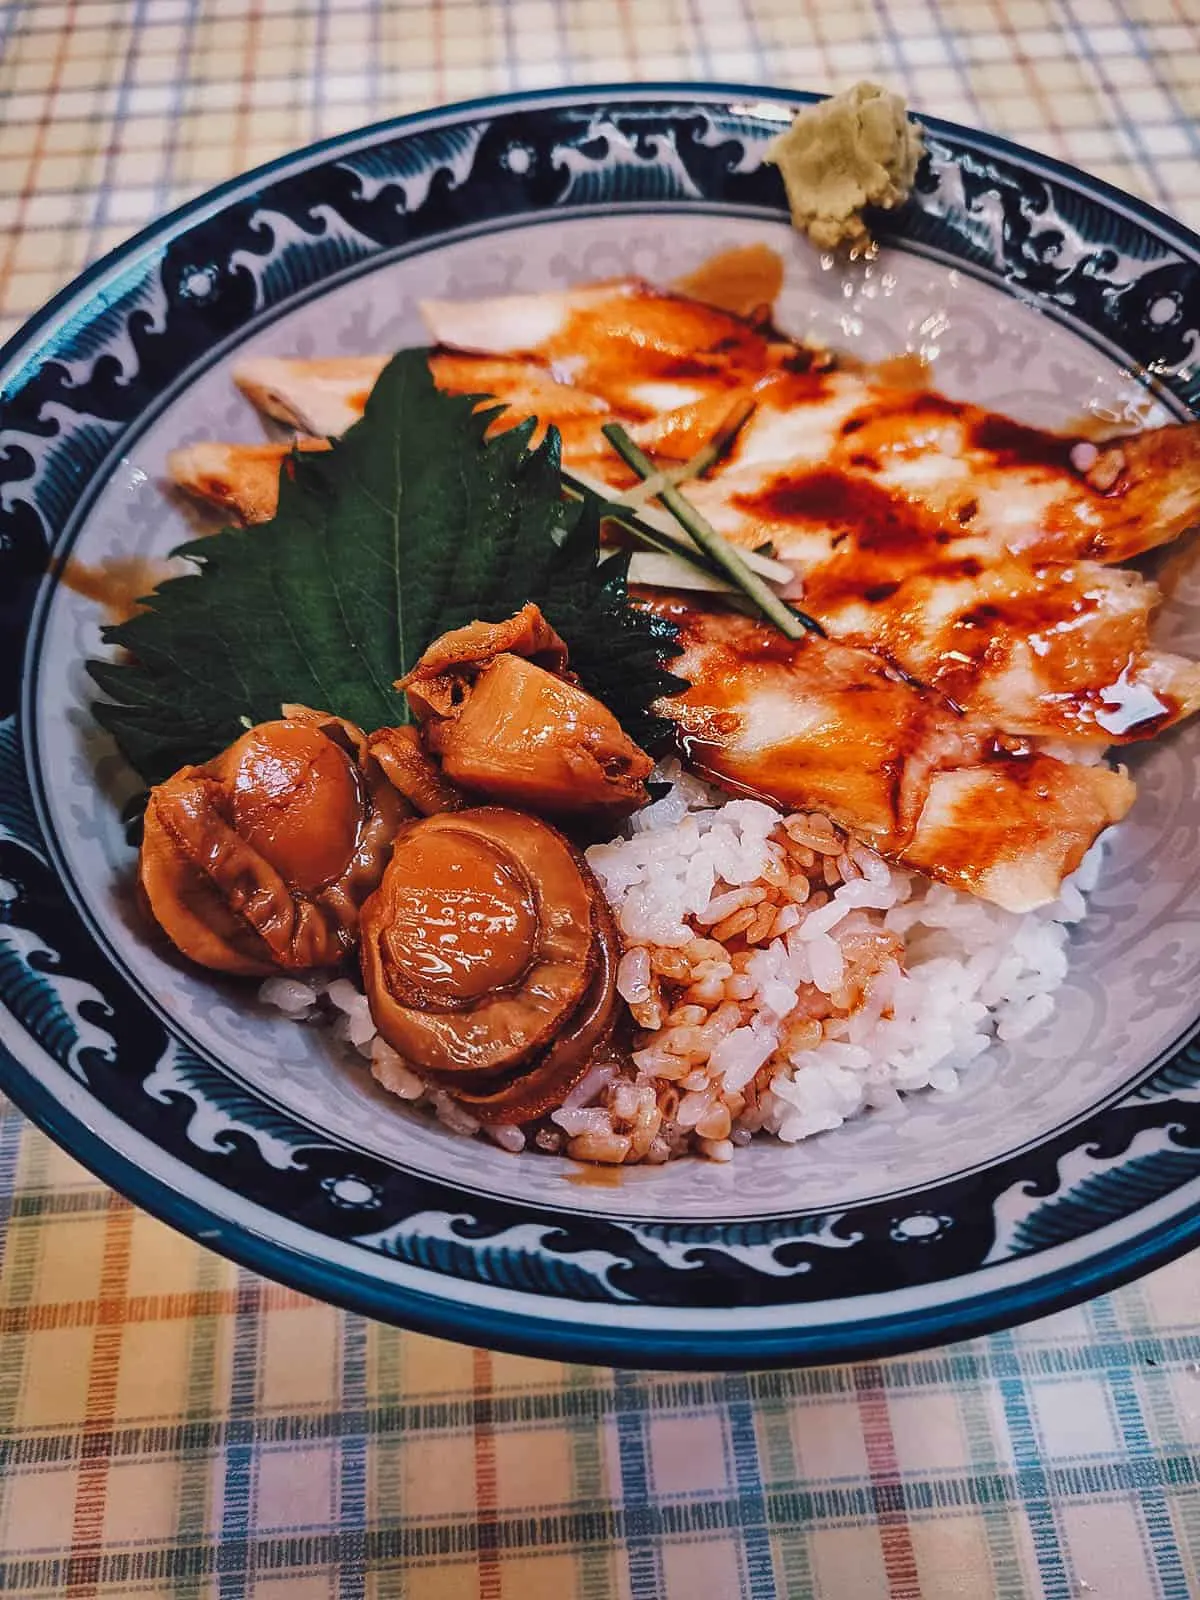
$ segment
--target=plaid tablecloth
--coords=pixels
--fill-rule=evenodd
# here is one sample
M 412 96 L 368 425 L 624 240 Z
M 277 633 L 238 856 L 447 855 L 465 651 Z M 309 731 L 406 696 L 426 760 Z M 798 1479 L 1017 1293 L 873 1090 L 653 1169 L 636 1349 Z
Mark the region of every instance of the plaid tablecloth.
M 378 1327 L 242 1272 L 127 1206 L 8 1110 L 0 1116 L 0 1592 L 7 1596 L 376 1597 L 582 1600 L 735 1597 L 1121 1597 L 1200 1595 L 1200 1272 L 1193 1256 L 1118 1294 L 1019 1331 L 881 1364 L 732 1376 L 644 1376 L 492 1355 Z M 827 88 L 870 74 L 904 90 L 917 108 L 994 129 L 1078 163 L 1200 226 L 1200 2 L 1193 0 L 311 0 L 14 0 L 0 8 L 0 330 L 6 333 L 89 260 L 165 209 L 256 162 L 366 120 L 459 97 L 567 82 L 705 76 Z

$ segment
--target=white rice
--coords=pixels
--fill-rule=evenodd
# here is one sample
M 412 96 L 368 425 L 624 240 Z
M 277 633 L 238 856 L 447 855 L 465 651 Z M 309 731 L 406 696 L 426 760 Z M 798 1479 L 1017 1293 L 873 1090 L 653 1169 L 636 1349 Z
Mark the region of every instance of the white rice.
M 789 1143 L 836 1127 L 868 1107 L 893 1103 L 899 1094 L 926 1088 L 954 1090 L 961 1070 L 987 1050 L 993 1038 L 1017 1040 L 1047 1020 L 1067 970 L 1068 925 L 1082 918 L 1099 867 L 1099 847 L 1092 851 L 1054 905 L 1022 917 L 890 865 L 859 845 L 838 859 L 853 875 L 825 897 L 819 889 L 798 904 L 789 889 L 777 893 L 780 935 L 758 942 L 741 979 L 726 980 L 723 998 L 738 1000 L 737 1024 L 713 1042 L 704 1036 L 720 1007 L 707 1007 L 710 1021 L 685 1029 L 655 1014 L 655 954 L 685 949 L 742 905 L 741 888 L 778 877 L 784 834 L 819 839 L 825 819 L 786 818 L 754 800 L 727 800 L 677 769 L 670 794 L 635 817 L 626 837 L 588 850 L 587 860 L 605 888 L 628 948 L 617 977 L 621 993 L 646 1025 L 635 1060 L 644 1079 L 656 1077 L 677 1050 L 707 1083 L 689 1073 L 676 1121 L 693 1123 L 702 1107 L 758 1087 L 757 1100 L 732 1119 L 732 1132 L 769 1131 Z M 854 948 L 868 931 L 896 937 L 898 957 L 880 962 L 862 994 L 847 995 L 844 984 L 856 961 Z M 814 994 L 829 997 L 819 1039 L 796 1039 L 796 1014 L 813 1009 Z
M 623 836 L 586 852 L 614 912 L 625 945 L 616 981 L 637 1025 L 631 1063 L 602 1059 L 539 1130 L 488 1126 L 485 1136 L 516 1154 L 530 1141 L 539 1149 L 607 1162 L 663 1161 L 692 1152 L 725 1162 L 757 1132 L 792 1142 L 835 1129 L 847 1119 L 921 1089 L 954 1090 L 961 1071 L 999 1040 L 1017 1040 L 1048 1020 L 1067 970 L 1069 925 L 1081 919 L 1099 868 L 1100 846 L 1095 847 L 1051 907 L 1021 917 L 888 864 L 865 847 L 847 844 L 824 817 L 781 814 L 760 802 L 727 799 L 670 762 L 664 770 L 667 795 L 631 818 Z M 260 998 L 296 1021 L 324 1021 L 392 1093 L 424 1107 L 455 1133 L 477 1135 L 479 1122 L 443 1092 L 433 1090 L 376 1034 L 364 993 L 346 976 L 309 982 L 278 976 L 261 984 Z

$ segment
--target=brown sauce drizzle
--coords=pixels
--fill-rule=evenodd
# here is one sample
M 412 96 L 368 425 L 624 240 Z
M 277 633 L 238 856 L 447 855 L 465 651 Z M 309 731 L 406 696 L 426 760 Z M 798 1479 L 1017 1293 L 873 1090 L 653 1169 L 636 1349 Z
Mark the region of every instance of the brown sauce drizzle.
M 749 515 L 777 525 L 812 526 L 830 530 L 835 555 L 815 568 L 805 585 L 805 598 L 816 604 L 830 604 L 890 586 L 889 593 L 905 577 L 931 564 L 946 565 L 941 547 L 955 537 L 913 502 L 865 477 L 821 469 L 809 473 L 779 475 L 760 490 L 736 497 L 735 505 Z
M 565 1181 L 576 1186 L 612 1189 L 621 1186 L 624 1169 L 621 1165 L 601 1164 L 577 1165 L 576 1169 L 565 1175 Z
M 1064 436 L 1018 422 L 996 414 L 984 414 L 973 423 L 970 430 L 970 441 L 973 446 L 992 455 L 999 467 L 1036 467 L 1078 476 L 1071 462 L 1071 453 L 1078 441 L 1078 437 Z
M 864 371 L 875 382 L 892 389 L 918 392 L 929 388 L 933 378 L 933 369 L 931 364 L 915 351 L 906 351 L 883 359 L 868 366 Z
M 930 420 L 961 419 L 970 412 L 971 408 L 937 391 L 925 390 L 913 392 L 902 389 L 893 389 L 876 395 L 865 413 L 866 421 L 884 420 L 892 416 Z
M 692 272 L 676 280 L 672 286 L 675 292 L 713 307 L 760 322 L 768 316 L 782 287 L 784 273 L 782 257 L 767 245 L 759 244 L 727 249 L 708 257 Z
M 852 477 L 820 468 L 811 472 L 779 474 L 761 490 L 735 497 L 736 506 L 750 515 L 777 522 L 805 525 L 816 523 L 849 530 L 862 547 L 871 548 L 886 544 L 927 542 L 928 530 L 919 510 L 868 479 Z
M 103 608 L 109 623 L 116 624 L 126 621 L 144 608 L 140 602 L 171 574 L 171 567 L 160 559 L 137 556 L 117 556 L 95 565 L 82 562 L 73 557 L 67 559 L 58 570 L 59 580 L 70 590 L 96 602 Z
M 788 365 L 763 377 L 755 387 L 754 394 L 760 401 L 776 409 L 785 409 L 813 404 L 825 398 L 830 389 L 830 373 L 814 368 Z

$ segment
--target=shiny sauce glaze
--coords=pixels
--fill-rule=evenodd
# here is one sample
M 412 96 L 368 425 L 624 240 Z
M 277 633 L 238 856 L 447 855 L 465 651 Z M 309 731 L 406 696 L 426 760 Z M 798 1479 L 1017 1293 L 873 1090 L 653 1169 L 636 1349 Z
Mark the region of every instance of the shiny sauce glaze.
M 762 244 L 730 248 L 707 258 L 693 271 L 677 280 L 672 286 L 675 292 L 706 305 L 750 320 L 760 325 L 769 317 L 783 285 L 784 271 L 782 259 L 777 252 Z
M 915 819 L 906 787 L 906 769 L 913 753 L 925 747 L 939 721 L 953 723 L 954 715 L 940 698 L 915 688 L 875 655 L 807 637 L 792 641 L 774 628 L 731 613 L 699 612 L 685 599 L 656 599 L 650 603 L 679 626 L 683 653 L 671 666 L 691 687 L 661 706 L 677 727 L 685 756 L 696 770 L 744 796 L 768 800 L 789 809 L 821 809 L 866 837 L 897 843 L 907 836 Z
M 1080 441 L 1078 436 L 1063 435 L 1027 425 L 997 414 L 984 414 L 973 417 L 968 434 L 971 448 L 989 455 L 994 465 L 1002 469 L 1010 467 L 1041 469 L 1049 473 L 1066 475 L 1078 483 L 1081 475 L 1072 463 L 1072 453 Z
M 398 855 L 389 883 L 394 902 L 386 948 L 404 986 L 427 997 L 430 1004 L 452 1007 L 466 1005 L 487 993 L 520 981 L 532 959 L 537 929 L 537 901 L 532 887 L 513 858 L 500 853 L 489 841 L 465 830 L 419 831 Z
M 1080 766 L 1048 759 L 977 719 L 958 716 L 943 696 L 891 674 L 877 655 L 811 636 L 795 642 L 741 615 L 697 607 L 680 597 L 650 603 L 679 626 L 682 654 L 671 663 L 690 688 L 656 703 L 660 713 L 675 724 L 681 747 L 696 768 L 732 792 L 767 800 L 789 810 L 818 810 L 886 855 L 1016 910 L 1047 902 L 1102 828 L 1126 810 L 1134 792 L 1128 779 L 1101 766 Z M 999 808 L 985 829 L 975 827 L 975 804 Z
M 815 606 L 834 605 L 841 597 L 900 583 L 906 576 L 941 563 L 945 550 L 966 533 L 960 528 L 947 528 L 914 502 L 865 477 L 855 477 L 833 469 L 779 473 L 754 492 L 734 496 L 736 509 L 776 528 L 810 529 L 828 536 L 828 560 L 805 572 L 803 598 Z
M 239 835 L 291 884 L 310 893 L 339 877 L 355 852 L 364 812 L 364 799 L 358 772 L 343 750 L 316 727 L 298 723 L 280 722 L 270 725 L 269 738 L 252 729 L 234 748 L 238 754 L 226 781 L 231 819 Z
M 993 467 L 1069 479 L 1086 494 L 1070 457 L 1077 441 L 957 404 L 941 395 L 917 390 L 845 419 L 831 464 L 815 470 L 778 471 L 753 490 L 730 497 L 736 511 L 787 549 L 809 550 L 792 596 L 838 637 L 878 651 L 963 705 L 986 704 L 991 715 L 1005 715 L 989 688 L 1004 681 L 1017 730 L 1121 739 L 1146 737 L 1190 710 L 1189 700 L 1159 679 L 1152 692 L 1137 680 L 1150 659 L 1149 630 L 1152 590 L 1139 608 L 1099 568 L 1019 561 L 976 532 L 979 505 L 968 484 L 942 500 L 887 485 L 877 475 L 887 455 L 929 448 L 928 430 L 952 429 L 946 447 L 960 434 L 965 449 L 986 453 Z M 1014 708 L 1007 667 L 1019 659 L 1028 705 Z

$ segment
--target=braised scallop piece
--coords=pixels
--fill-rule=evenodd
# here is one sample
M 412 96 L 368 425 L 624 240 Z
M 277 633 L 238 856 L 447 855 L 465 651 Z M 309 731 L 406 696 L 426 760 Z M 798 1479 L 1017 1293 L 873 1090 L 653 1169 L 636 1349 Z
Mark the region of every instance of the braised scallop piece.
M 611 712 L 568 676 L 566 647 L 535 605 L 528 604 L 517 615 L 500 624 L 475 623 L 435 640 L 413 671 L 399 682 L 422 726 L 424 740 L 450 782 L 492 800 L 551 815 L 596 811 L 629 812 L 647 803 L 645 781 L 653 767 L 652 759 L 628 738 Z
M 462 1075 L 428 1074 L 430 1082 L 446 1089 L 481 1122 L 497 1124 L 517 1124 L 532 1121 L 555 1109 L 586 1073 L 612 1033 L 617 1013 L 616 971 L 620 955 L 618 937 L 610 914 L 601 894 L 595 899 L 597 965 L 590 984 L 573 1016 L 542 1055 L 512 1074 L 476 1089 L 465 1084 Z
M 509 618 L 499 623 L 477 621 L 442 634 L 428 646 L 413 669 L 396 686 L 405 690 L 419 721 L 432 713 L 447 715 L 462 697 L 462 686 L 480 673 L 499 653 L 517 654 L 554 673 L 566 674 L 568 659 L 567 645 L 531 601 Z
M 624 734 L 614 716 L 585 691 L 515 655 L 499 655 L 477 680 L 457 716 L 438 723 L 429 735 L 447 775 L 455 782 L 497 800 L 551 814 L 598 810 L 632 811 L 647 803 L 645 781 L 652 769 L 651 759 Z
M 385 1041 L 418 1071 L 465 1075 L 477 1085 L 481 1076 L 510 1072 L 542 1050 L 572 1018 L 586 996 L 599 963 L 596 932 L 599 891 L 582 860 L 561 833 L 536 818 L 499 807 L 483 807 L 421 819 L 401 831 L 379 888 L 362 909 L 360 956 L 372 1016 Z
M 355 725 L 294 705 L 283 718 L 253 727 L 212 762 L 184 768 L 150 792 L 139 861 L 139 884 L 153 917 L 181 953 L 200 964 L 224 972 L 252 975 L 332 966 L 341 961 L 355 940 L 359 908 L 379 882 L 393 838 L 408 808 L 368 751 L 365 737 Z
M 392 785 L 420 815 L 429 815 L 461 809 L 467 804 L 460 791 L 449 781 L 424 749 L 419 729 L 411 725 L 378 730 L 369 736 L 368 748 Z

